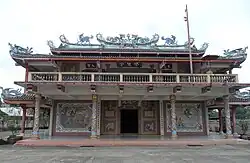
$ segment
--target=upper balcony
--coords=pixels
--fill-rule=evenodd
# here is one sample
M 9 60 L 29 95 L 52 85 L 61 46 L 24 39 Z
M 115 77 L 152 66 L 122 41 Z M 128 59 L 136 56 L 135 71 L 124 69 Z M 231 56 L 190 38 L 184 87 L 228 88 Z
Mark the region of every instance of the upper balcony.
M 153 83 L 157 84 L 158 83 L 212 83 L 226 83 L 224 82 L 233 83 L 238 83 L 238 74 L 181 74 L 173 73 L 169 74 L 163 73 L 96 73 L 76 72 L 29 72 L 28 82 L 91 82 L 96 83 L 100 82 L 121 83 L 149 83 L 147 84 Z

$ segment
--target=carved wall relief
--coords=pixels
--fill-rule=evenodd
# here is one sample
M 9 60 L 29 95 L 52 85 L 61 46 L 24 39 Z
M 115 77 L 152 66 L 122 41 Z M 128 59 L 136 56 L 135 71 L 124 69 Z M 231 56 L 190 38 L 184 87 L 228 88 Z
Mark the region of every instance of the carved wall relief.
M 56 117 L 56 132 L 89 132 L 91 129 L 91 121 L 92 107 L 92 103 L 59 103 L 57 104 Z
M 106 101 L 101 101 L 101 110 L 102 114 L 101 131 L 102 134 L 116 134 L 117 132 L 117 115 L 118 101 L 112 101 L 104 100 Z
M 142 113 L 143 113 L 142 120 L 142 126 L 143 128 L 142 133 L 145 134 L 157 134 L 158 132 L 158 118 L 157 118 L 159 107 L 159 101 L 142 101 L 141 105 Z
M 201 104 L 197 103 L 176 103 L 176 113 L 177 131 L 180 132 L 202 132 L 203 130 L 202 115 L 202 111 Z M 167 108 L 167 115 L 166 113 L 167 119 L 167 131 L 170 132 L 171 130 L 170 125 L 171 127 L 171 110 Z

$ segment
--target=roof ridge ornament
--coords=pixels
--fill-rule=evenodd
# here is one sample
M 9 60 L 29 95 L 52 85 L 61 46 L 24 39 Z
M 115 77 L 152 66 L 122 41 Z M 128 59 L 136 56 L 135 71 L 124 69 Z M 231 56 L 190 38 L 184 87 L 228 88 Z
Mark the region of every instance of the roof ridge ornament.
M 28 48 L 30 47 L 24 48 L 15 44 L 14 45 L 10 43 L 7 44 L 10 46 L 10 50 L 9 51 L 10 55 L 23 54 L 27 54 L 28 55 L 33 53 L 33 48 L 31 47 L 32 48 Z
M 158 34 L 154 34 L 151 39 L 147 37 L 141 37 L 137 35 L 133 34 L 129 34 L 125 35 L 126 34 L 120 34 L 118 38 L 118 36 L 112 37 L 109 36 L 105 38 L 101 33 L 98 33 L 96 36 L 97 41 L 98 41 L 103 45 L 115 45 L 123 47 L 137 47 L 141 45 L 142 46 L 146 46 L 146 45 L 150 46 L 154 45 L 158 42 L 159 38 L 159 36 Z
M 2 90 L 1 95 L 1 96 L 4 100 L 6 98 L 19 97 L 23 95 L 24 94 L 20 91 L 23 89 L 6 88 L 0 87 L 0 90 Z
M 84 33 L 83 33 L 79 35 L 78 40 L 76 43 L 72 43 L 68 40 L 64 34 L 60 35 L 59 40 L 60 38 L 60 40 L 63 45 L 61 46 L 68 45 L 77 45 L 75 46 L 89 45 L 91 44 L 90 40 L 94 38 L 93 35 L 88 36 L 84 36 Z M 53 45 L 52 44 L 48 45 L 50 46 L 51 49 L 51 46 L 49 45 Z
M 241 61 L 244 61 L 247 57 L 247 52 L 246 52 L 248 48 L 248 46 L 247 46 L 243 48 L 238 48 L 233 50 L 227 49 L 228 50 L 224 50 L 224 52 L 222 56 L 219 57 L 222 59 L 237 59 Z
M 52 40 L 48 40 L 47 43 L 47 44 L 50 48 L 51 49 L 55 49 L 56 47 L 53 42 Z
M 249 91 L 245 91 L 239 92 L 241 91 L 236 91 L 233 95 L 234 97 L 242 99 L 250 99 L 250 91 L 248 90 Z
M 165 41 L 164 45 L 169 45 L 169 46 L 173 45 L 171 46 L 175 45 L 173 46 L 179 45 L 177 43 L 176 36 L 172 35 L 170 37 L 166 37 L 166 38 L 163 36 L 160 38 Z

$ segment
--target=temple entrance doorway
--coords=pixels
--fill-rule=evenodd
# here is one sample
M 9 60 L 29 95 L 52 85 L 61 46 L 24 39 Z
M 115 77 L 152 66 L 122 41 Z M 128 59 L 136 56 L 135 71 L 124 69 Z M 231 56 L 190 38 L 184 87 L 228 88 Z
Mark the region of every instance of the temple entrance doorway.
M 138 134 L 138 110 L 136 109 L 122 109 L 120 113 L 120 119 L 121 117 L 120 126 L 120 130 L 121 134 Z

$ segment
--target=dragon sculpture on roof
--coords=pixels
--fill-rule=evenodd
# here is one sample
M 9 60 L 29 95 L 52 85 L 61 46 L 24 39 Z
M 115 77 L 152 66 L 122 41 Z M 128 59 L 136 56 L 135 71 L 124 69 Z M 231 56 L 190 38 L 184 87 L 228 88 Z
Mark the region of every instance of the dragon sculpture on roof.
M 234 97 L 241 99 L 250 99 L 250 91 L 245 91 L 239 92 L 241 91 L 237 91 L 231 95 L 235 96 Z
M 8 98 L 18 97 L 23 95 L 23 92 L 22 94 L 21 89 L 7 88 L 0 87 L 1 92 L 1 96 L 3 99 Z
M 220 58 L 224 59 L 222 58 L 229 59 L 246 59 L 247 55 L 246 50 L 247 52 L 248 46 L 247 46 L 243 48 L 240 48 L 232 50 L 226 49 L 228 50 L 224 50 L 223 56 L 220 57 Z
M 15 44 L 14 45 L 10 43 L 7 44 L 10 46 L 10 51 L 8 52 L 12 55 L 19 54 L 28 54 L 28 55 L 33 53 L 33 48 L 28 48 L 30 47 L 24 48 Z

